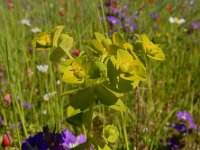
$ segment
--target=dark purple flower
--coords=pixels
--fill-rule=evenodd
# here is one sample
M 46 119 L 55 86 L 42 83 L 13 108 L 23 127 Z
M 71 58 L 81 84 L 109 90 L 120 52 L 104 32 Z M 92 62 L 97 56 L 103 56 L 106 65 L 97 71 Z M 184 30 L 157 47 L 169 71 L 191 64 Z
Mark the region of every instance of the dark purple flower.
M 182 133 L 186 133 L 187 131 L 187 129 L 184 123 L 177 123 L 175 124 L 174 124 L 171 126 L 179 132 Z
M 64 148 L 70 149 L 75 147 L 85 142 L 86 142 L 86 138 L 85 135 L 81 134 L 76 137 L 76 136 L 71 133 L 67 128 L 66 130 L 64 130 L 62 134 L 62 138 L 64 141 L 62 144 Z
M 158 18 L 158 14 L 155 12 L 154 12 L 150 14 L 150 16 L 153 20 L 154 19 Z
M 168 138 L 167 141 L 167 148 L 170 150 L 176 149 L 180 148 L 180 144 L 179 140 L 175 135 L 174 137 Z
M 39 133 L 35 134 L 37 135 L 31 136 L 27 139 L 22 142 L 22 150 L 34 149 L 41 150 L 46 150 L 48 149 L 48 145 L 44 138 L 44 133 L 40 132 Z
M 120 23 L 120 19 L 119 21 L 115 16 L 110 16 L 109 15 L 108 20 L 111 24 L 115 25 Z

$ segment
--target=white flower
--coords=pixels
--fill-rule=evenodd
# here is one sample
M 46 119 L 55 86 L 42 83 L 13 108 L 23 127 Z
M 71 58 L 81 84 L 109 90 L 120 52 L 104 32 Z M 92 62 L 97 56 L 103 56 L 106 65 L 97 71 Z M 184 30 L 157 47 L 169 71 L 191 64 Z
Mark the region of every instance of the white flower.
M 44 94 L 43 98 L 45 101 L 49 101 L 50 98 L 56 94 L 55 90 L 54 92 Z
M 170 24 L 171 23 L 175 23 L 175 18 L 171 17 L 169 19 Z
M 35 27 L 31 29 L 31 32 L 36 33 L 40 33 L 42 30 L 39 28 L 37 27 Z
M 31 20 L 26 19 L 22 19 L 21 22 L 22 25 L 31 26 L 30 21 Z
M 39 71 L 43 73 L 46 73 L 48 70 L 48 65 L 38 65 L 36 66 Z
M 183 18 L 181 18 L 178 22 L 178 24 L 182 24 L 186 22 L 187 21 Z
M 187 21 L 183 18 L 180 19 L 176 17 L 174 18 L 175 17 L 170 17 L 169 20 L 170 23 L 182 24 L 186 22 Z
M 48 114 L 47 113 L 47 110 L 43 110 L 42 113 L 44 115 Z
M 58 85 L 61 83 L 60 80 L 57 80 L 56 83 Z

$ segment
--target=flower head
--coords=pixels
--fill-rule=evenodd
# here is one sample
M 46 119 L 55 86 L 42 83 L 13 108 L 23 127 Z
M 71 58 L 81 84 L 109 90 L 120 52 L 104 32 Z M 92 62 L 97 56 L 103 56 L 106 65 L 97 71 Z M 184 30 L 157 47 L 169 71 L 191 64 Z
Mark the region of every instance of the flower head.
M 31 32 L 36 33 L 40 33 L 42 30 L 39 28 L 37 27 L 35 27 L 31 29 Z
M 22 19 L 21 22 L 22 25 L 31 26 L 30 21 L 31 20 L 26 19 Z
M 177 118 L 184 120 L 188 122 L 193 122 L 193 118 L 192 117 L 188 112 L 184 111 L 185 112 L 179 111 L 176 115 Z
M 48 69 L 48 65 L 38 65 L 36 66 L 38 70 L 39 71 L 43 73 L 47 73 Z
M 115 25 L 120 23 L 120 19 L 119 21 L 115 16 L 110 16 L 109 15 L 108 20 L 111 24 Z
M 178 123 L 174 124 L 171 126 L 179 132 L 182 133 L 186 133 L 187 132 L 187 128 L 185 124 L 183 123 Z
M 4 148 L 8 147 L 12 144 L 13 140 L 11 136 L 10 135 L 6 133 L 7 134 L 3 134 L 2 143 L 2 147 Z
M 81 134 L 77 136 L 74 135 L 67 129 L 63 131 L 62 136 L 63 140 L 64 140 L 63 144 L 62 144 L 64 148 L 70 149 L 75 147 L 85 142 L 86 142 L 86 138 L 85 135 Z
M 23 105 L 25 109 L 26 108 L 27 109 L 32 108 L 32 105 L 27 102 L 26 101 Z
M 183 18 L 180 19 L 176 17 L 174 18 L 175 17 L 170 17 L 169 20 L 169 22 L 173 24 L 174 23 L 178 24 L 182 24 L 186 22 L 187 21 Z

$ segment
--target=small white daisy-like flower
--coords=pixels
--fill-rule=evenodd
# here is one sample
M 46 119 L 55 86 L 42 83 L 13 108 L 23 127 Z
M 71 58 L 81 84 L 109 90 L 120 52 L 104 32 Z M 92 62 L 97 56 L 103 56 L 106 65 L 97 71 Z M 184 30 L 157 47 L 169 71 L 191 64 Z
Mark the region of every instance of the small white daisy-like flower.
M 36 33 L 40 33 L 42 30 L 39 28 L 37 27 L 35 27 L 31 29 L 31 32 Z
M 50 98 L 56 94 L 55 90 L 54 92 L 44 94 L 43 98 L 45 101 L 49 101 Z
M 170 23 L 182 24 L 186 22 L 187 21 L 183 18 L 180 19 L 176 17 L 174 18 L 175 17 L 170 17 L 169 20 Z
M 60 80 L 57 80 L 56 83 L 58 85 L 61 83 Z
M 31 26 L 30 21 L 31 20 L 26 19 L 22 19 L 21 22 L 22 25 Z
M 44 115 L 48 114 L 47 113 L 47 110 L 43 110 L 42 113 Z
M 48 69 L 48 65 L 38 65 L 36 66 L 39 71 L 43 73 L 47 73 Z
M 171 23 L 175 23 L 175 18 L 171 17 L 169 19 L 170 24 Z

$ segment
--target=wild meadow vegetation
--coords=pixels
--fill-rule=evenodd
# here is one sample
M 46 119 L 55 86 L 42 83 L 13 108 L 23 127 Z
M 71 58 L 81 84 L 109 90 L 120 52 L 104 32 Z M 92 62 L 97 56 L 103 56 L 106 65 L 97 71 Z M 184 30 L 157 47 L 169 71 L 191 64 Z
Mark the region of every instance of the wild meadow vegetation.
M 200 24 L 200 0 L 122 0 L 0 0 L 0 7 L 1 20 L 0 25 L 0 141 L 0 149 L 23 150 L 130 150 L 200 150 Z

